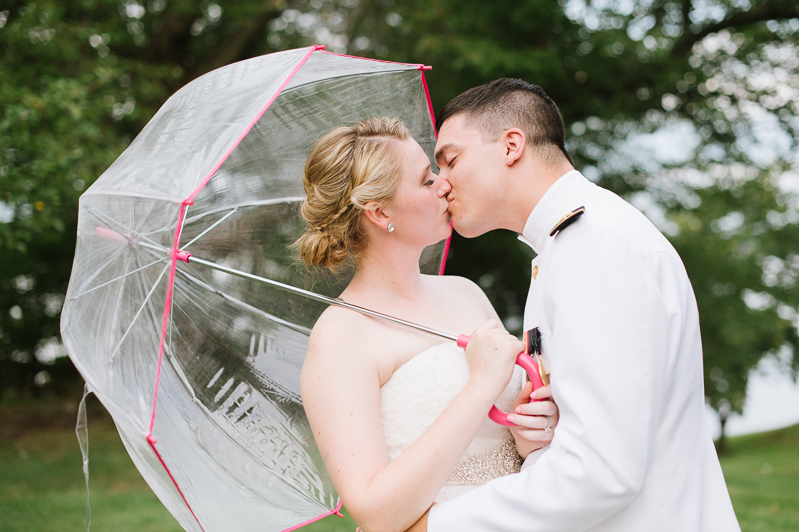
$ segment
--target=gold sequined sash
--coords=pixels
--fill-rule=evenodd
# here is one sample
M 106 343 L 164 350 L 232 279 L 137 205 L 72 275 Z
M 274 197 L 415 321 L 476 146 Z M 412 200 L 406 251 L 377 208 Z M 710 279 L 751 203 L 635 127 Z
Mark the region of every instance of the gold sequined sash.
M 458 462 L 447 482 L 463 484 L 481 484 L 502 476 L 519 472 L 523 461 L 518 453 L 513 439 L 508 439 L 493 449 L 480 453 L 474 454 Z

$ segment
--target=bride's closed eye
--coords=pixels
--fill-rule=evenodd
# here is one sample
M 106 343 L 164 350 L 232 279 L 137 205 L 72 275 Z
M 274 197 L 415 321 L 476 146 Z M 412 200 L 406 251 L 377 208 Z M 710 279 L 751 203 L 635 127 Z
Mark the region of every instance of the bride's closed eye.
M 433 179 L 431 179 L 424 183 L 424 186 L 429 186 L 433 184 L 434 184 L 435 180 Z

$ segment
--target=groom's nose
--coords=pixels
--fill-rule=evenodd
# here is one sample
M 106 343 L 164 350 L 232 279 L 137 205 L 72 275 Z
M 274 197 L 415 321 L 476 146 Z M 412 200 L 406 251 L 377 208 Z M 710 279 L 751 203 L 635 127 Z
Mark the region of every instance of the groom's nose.
M 438 183 L 439 183 L 438 192 L 439 197 L 444 197 L 450 192 L 452 188 L 450 183 L 446 179 L 439 176 Z

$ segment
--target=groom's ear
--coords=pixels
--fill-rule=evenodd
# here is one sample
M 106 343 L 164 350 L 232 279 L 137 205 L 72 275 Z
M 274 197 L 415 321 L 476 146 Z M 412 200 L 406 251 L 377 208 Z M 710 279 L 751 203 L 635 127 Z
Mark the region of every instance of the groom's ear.
M 373 201 L 365 203 L 363 212 L 364 216 L 368 221 L 381 229 L 385 230 L 390 222 L 388 214 L 384 210 L 383 206 L 379 202 Z
M 518 128 L 511 128 L 503 132 L 499 142 L 504 152 L 503 161 L 507 166 L 513 166 L 523 155 L 526 145 L 526 137 L 523 131 Z

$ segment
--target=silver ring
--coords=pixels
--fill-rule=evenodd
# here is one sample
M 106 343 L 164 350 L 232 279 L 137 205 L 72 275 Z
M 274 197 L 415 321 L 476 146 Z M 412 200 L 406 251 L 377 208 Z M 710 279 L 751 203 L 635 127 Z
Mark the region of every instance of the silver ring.
M 547 426 L 543 429 L 545 433 L 547 433 L 551 431 L 551 419 L 549 416 L 545 416 L 547 419 Z

